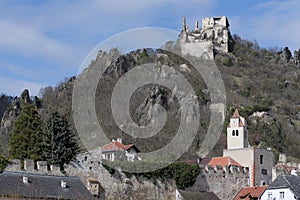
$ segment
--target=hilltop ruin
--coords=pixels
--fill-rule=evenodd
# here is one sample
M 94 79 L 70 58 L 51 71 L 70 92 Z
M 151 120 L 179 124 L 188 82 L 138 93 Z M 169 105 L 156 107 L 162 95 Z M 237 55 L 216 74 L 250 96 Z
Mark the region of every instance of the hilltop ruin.
M 210 58 L 213 58 L 216 52 L 222 52 L 229 53 L 229 39 L 230 37 L 229 24 L 226 16 L 222 16 L 220 17 L 204 17 L 202 20 L 202 26 L 200 29 L 199 26 L 198 19 L 195 23 L 195 27 L 193 30 L 189 30 L 188 26 L 186 24 L 186 20 L 184 16 L 182 24 L 182 30 L 180 34 L 179 39 L 181 50 L 182 55 L 188 55 L 188 54 L 193 56 L 200 57 L 203 53 L 207 53 Z

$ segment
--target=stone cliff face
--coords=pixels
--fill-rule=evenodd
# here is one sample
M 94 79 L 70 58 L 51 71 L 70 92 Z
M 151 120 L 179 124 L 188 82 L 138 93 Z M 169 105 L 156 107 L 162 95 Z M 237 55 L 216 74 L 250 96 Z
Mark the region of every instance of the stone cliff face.
M 96 96 L 96 113 L 102 128 L 110 139 L 118 137 L 122 137 L 125 143 L 133 143 L 143 152 L 147 152 L 161 148 L 170 142 L 177 130 L 181 120 L 179 100 L 175 96 L 171 96 L 173 91 L 163 86 L 154 84 L 146 84 L 135 90 L 130 98 L 129 113 L 135 123 L 142 126 L 148 124 L 151 120 L 151 116 L 156 105 L 160 105 L 167 113 L 167 119 L 164 127 L 157 135 L 148 138 L 130 137 L 121 131 L 117 125 L 115 124 L 111 109 L 111 95 L 118 80 L 127 72 L 138 66 L 148 63 L 154 63 L 155 69 L 151 73 L 155 74 L 155 77 L 162 77 L 167 80 L 178 76 L 179 70 L 191 84 L 196 87 L 195 90 L 201 90 L 205 89 L 205 85 L 201 77 L 199 78 L 199 74 L 195 72 L 195 69 L 191 68 L 185 64 L 178 58 L 173 59 L 172 54 L 152 52 L 148 50 L 139 50 L 120 56 L 114 58 L 106 70 L 103 77 L 99 81 Z M 192 148 L 188 150 L 192 157 L 196 157 L 197 142 L 200 138 L 204 128 L 200 127 L 196 140 Z M 209 107 L 205 104 L 200 106 L 201 112 L 209 115 L 209 110 L 203 110 Z M 99 59 L 106 54 L 101 52 L 96 60 L 92 65 L 97 65 Z M 193 117 L 194 113 L 191 110 L 186 118 Z M 182 91 L 177 91 L 180 95 Z M 183 96 L 183 100 L 185 95 L 183 91 Z M 207 122 L 203 121 L 203 125 Z M 148 144 L 155 144 L 155 146 Z M 111 55 L 112 53 L 107 54 Z
M 4 113 L 2 119 L 1 118 L 0 131 L 0 146 L 3 153 L 7 155 L 8 151 L 8 147 L 9 135 L 12 130 L 13 130 L 14 124 L 21 112 L 20 101 L 27 102 L 30 100 L 28 90 L 24 90 L 22 94 L 27 94 L 25 95 L 21 95 L 21 97 L 20 98 L 16 97 L 14 98 L 13 102 L 7 109 Z
M 22 105 L 30 104 L 34 103 L 35 106 L 37 102 L 33 102 L 30 98 L 30 94 L 28 89 L 26 89 L 21 93 L 20 97 L 15 97 L 10 105 L 8 105 L 4 113 L 3 114 L 0 125 L 0 151 L 7 155 L 8 151 L 8 147 L 9 135 L 10 133 L 13 129 L 15 121 L 16 121 L 21 113 L 22 109 Z

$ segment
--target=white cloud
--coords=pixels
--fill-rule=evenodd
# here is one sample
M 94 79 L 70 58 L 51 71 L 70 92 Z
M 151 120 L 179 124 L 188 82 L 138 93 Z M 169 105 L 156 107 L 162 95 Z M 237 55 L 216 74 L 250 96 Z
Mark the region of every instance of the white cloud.
M 128 29 L 146 26 L 165 26 L 166 29 L 175 24 L 181 27 L 181 17 L 184 15 L 192 17 L 194 22 L 194 16 L 207 13 L 215 3 L 216 0 L 209 1 L 203 0 L 192 0 L 188 2 L 184 2 L 179 0 L 158 0 L 148 1 L 132 0 L 122 1 L 112 0 L 108 1 L 104 0 L 92 0 L 87 2 L 83 0 L 69 1 L 63 1 L 55 0 L 29 4 L 25 2 L 20 3 L 6 2 L 0 2 L 0 50 L 4 48 L 6 52 L 13 51 L 14 54 L 18 53 L 22 55 L 43 57 L 49 61 L 56 61 L 61 62 L 68 59 L 76 58 L 81 54 L 87 51 L 102 40 L 111 35 Z
M 14 96 L 19 96 L 24 89 L 28 89 L 30 91 L 30 95 L 38 95 L 39 91 L 41 87 L 43 87 L 45 86 L 39 83 L 26 81 L 25 81 L 12 78 L 8 77 L 0 77 L 0 89 L 1 93 L 3 93 Z
M 50 60 L 55 59 L 58 61 L 63 61 L 64 59 L 71 58 L 73 51 L 69 46 L 65 45 L 62 41 L 58 41 L 50 38 L 45 35 L 34 28 L 26 25 L 26 26 L 13 21 L 5 20 L 0 20 L 0 51 L 4 51 L 6 52 L 11 51 L 11 53 L 16 54 L 24 55 L 34 57 L 40 57 L 45 58 Z

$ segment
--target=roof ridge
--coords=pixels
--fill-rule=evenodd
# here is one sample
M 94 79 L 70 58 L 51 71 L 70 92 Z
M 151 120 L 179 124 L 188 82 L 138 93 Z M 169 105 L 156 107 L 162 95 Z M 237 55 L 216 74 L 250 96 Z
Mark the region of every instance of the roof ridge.
M 47 177 L 60 178 L 68 178 L 81 179 L 77 176 L 67 176 L 63 175 L 59 176 L 61 175 L 44 174 L 36 173 L 20 172 L 15 172 L 5 171 L 1 173 L 0 174 L 0 175 L 9 174 L 21 175 L 36 176 L 43 176 Z
M 288 179 L 288 177 L 291 177 L 289 176 L 284 175 L 283 178 L 284 176 L 284 178 L 287 182 L 292 191 L 295 193 L 297 192 L 293 187 L 293 183 L 292 185 Z M 297 195 L 298 195 L 298 194 L 297 193 Z
M 232 117 L 233 118 L 239 118 L 240 116 L 238 109 L 236 109 L 233 114 Z

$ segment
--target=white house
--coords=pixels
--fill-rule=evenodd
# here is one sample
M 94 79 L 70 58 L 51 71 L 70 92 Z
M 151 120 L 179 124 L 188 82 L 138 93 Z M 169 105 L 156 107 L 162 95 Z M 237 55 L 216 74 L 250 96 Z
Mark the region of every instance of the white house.
M 283 175 L 279 176 L 271 183 L 269 187 L 265 189 L 265 191 L 261 194 L 260 199 L 263 200 L 299 200 L 300 198 L 300 178 L 299 176 L 289 175 Z
M 116 140 L 114 139 L 113 138 L 112 142 L 101 147 L 102 151 L 102 158 L 108 160 L 112 161 L 119 160 L 127 160 L 129 161 L 140 160 L 140 157 L 138 157 L 139 150 L 135 145 L 131 144 L 124 145 L 121 138 L 117 138 Z

